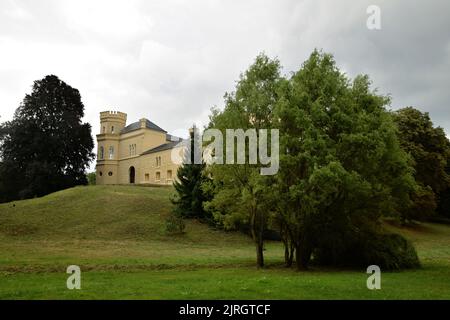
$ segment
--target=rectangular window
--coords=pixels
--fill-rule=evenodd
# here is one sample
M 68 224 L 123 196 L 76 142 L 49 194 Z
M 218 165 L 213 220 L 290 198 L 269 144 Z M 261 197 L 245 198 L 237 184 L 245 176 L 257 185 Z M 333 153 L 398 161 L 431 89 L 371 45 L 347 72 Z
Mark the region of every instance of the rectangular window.
M 115 126 L 112 126 L 111 129 L 111 133 L 114 134 L 114 130 L 115 132 L 114 127 Z
M 155 179 L 156 181 L 160 181 L 161 176 L 160 178 L 160 172 L 156 172 L 156 176 Z
M 168 170 L 167 173 L 167 180 L 171 180 L 172 178 L 172 170 Z
M 136 144 L 131 144 L 133 145 L 129 145 L 130 152 L 129 150 L 130 157 L 131 156 L 136 155 L 137 153 L 137 149 Z
M 114 147 L 112 146 L 110 146 L 109 151 L 109 158 L 110 160 L 114 159 Z
M 150 179 L 150 174 L 146 173 L 145 176 L 145 180 L 147 183 Z

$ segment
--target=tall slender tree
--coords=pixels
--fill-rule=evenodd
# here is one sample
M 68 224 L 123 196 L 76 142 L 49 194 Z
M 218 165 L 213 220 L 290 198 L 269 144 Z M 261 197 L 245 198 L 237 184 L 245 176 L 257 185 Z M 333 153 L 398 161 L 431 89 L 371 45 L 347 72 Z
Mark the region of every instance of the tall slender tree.
M 249 155 L 246 151 L 245 164 L 233 164 L 213 165 L 208 169 L 213 179 L 213 191 L 214 197 L 208 204 L 208 208 L 219 222 L 227 228 L 237 228 L 244 225 L 249 227 L 256 249 L 256 261 L 257 267 L 264 267 L 264 230 L 266 229 L 271 208 L 271 196 L 270 185 L 271 177 L 260 175 L 261 164 L 250 164 L 248 160 Z M 270 59 L 265 54 L 260 54 L 249 68 L 240 78 L 236 86 L 236 91 L 225 95 L 225 107 L 223 111 L 215 111 L 211 118 L 210 128 L 220 129 L 225 137 L 227 129 L 241 129 L 245 131 L 249 129 L 268 129 L 272 128 L 272 118 L 274 108 L 278 99 L 277 88 L 282 80 L 279 61 Z M 227 139 L 226 144 L 235 143 Z

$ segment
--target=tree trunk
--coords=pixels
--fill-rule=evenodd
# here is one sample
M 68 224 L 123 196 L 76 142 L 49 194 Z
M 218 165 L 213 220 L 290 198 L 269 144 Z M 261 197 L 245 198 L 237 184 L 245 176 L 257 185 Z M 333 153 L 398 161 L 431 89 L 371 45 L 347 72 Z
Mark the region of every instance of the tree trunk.
M 294 254 L 295 248 L 292 243 L 292 242 L 288 240 L 284 240 L 283 243 L 284 243 L 285 251 L 285 263 L 286 267 L 291 267 L 293 263 Z
M 288 244 L 284 241 L 285 252 L 284 257 L 285 255 L 285 263 L 286 267 L 290 267 L 292 264 L 292 262 L 290 260 L 290 252 Z
M 256 244 L 257 263 L 257 268 L 260 268 L 264 267 L 264 257 L 263 250 L 264 250 L 262 241 L 258 241 Z
M 262 268 L 264 265 L 264 260 L 263 249 L 264 251 L 263 242 L 263 233 L 261 229 L 263 229 L 263 226 L 260 226 L 260 222 L 257 216 L 256 210 L 252 209 L 250 224 L 252 237 L 255 243 L 256 247 L 257 268 Z
M 291 241 L 290 246 L 289 262 L 289 266 L 292 266 L 293 261 L 294 257 L 295 247 L 293 243 Z
M 310 260 L 312 251 L 309 247 L 304 245 L 299 245 L 301 246 L 297 246 L 295 254 L 296 254 L 296 260 L 297 270 L 307 270 Z

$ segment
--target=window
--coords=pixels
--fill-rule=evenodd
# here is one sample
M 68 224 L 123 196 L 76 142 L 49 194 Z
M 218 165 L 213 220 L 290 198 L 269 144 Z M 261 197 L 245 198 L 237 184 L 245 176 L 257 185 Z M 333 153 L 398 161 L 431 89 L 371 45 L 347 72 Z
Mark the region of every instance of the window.
M 159 156 L 157 157 L 156 158 L 156 165 L 157 167 L 161 166 L 161 157 Z
M 111 133 L 114 134 L 115 130 L 114 131 L 114 126 L 112 126 L 111 129 Z
M 101 170 L 99 173 L 99 176 L 102 176 L 103 174 Z
M 114 147 L 112 146 L 110 146 L 109 151 L 109 158 L 111 161 L 114 157 Z
M 150 179 L 150 174 L 146 173 L 145 176 L 145 180 L 147 183 Z
M 136 144 L 131 144 L 133 145 L 129 145 L 129 155 L 132 156 L 137 154 L 137 148 Z
M 172 178 L 172 170 L 168 170 L 167 173 L 167 180 L 171 180 Z
M 160 172 L 156 172 L 156 176 L 155 179 L 156 181 L 160 181 L 161 176 L 160 178 Z
M 106 133 L 106 128 L 107 127 L 103 126 L 103 131 L 101 132 Z
M 109 171 L 111 172 L 108 172 L 109 177 L 110 176 L 113 176 L 113 172 Z
M 100 146 L 99 151 L 99 159 L 103 160 L 104 158 L 104 147 L 102 146 Z

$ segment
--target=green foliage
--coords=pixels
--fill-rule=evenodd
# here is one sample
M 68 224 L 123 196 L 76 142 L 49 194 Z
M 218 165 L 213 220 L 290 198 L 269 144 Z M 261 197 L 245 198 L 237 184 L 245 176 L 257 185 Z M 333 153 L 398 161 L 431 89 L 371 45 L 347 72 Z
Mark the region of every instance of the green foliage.
M 15 112 L 13 120 L 2 125 L 0 137 L 0 157 L 2 161 L 0 168 L 0 201 L 8 201 L 46 195 L 52 192 L 77 185 L 87 184 L 85 170 L 93 158 L 92 150 L 94 146 L 91 134 L 91 128 L 89 124 L 80 122 L 84 115 L 84 108 L 79 92 L 62 81 L 55 76 L 51 75 L 34 82 L 31 94 L 27 94 L 19 108 Z
M 450 219 L 450 188 L 448 188 L 444 190 L 439 194 L 439 198 L 437 210 L 438 214 L 445 218 Z
M 260 165 L 248 163 L 248 152 L 246 152 L 246 164 L 215 164 L 209 167 L 208 171 L 213 179 L 210 183 L 204 184 L 204 189 L 213 196 L 212 200 L 205 204 L 205 208 L 212 213 L 215 219 L 227 229 L 238 228 L 248 226 L 256 247 L 257 263 L 258 268 L 264 266 L 264 243 L 263 235 L 270 215 L 271 195 L 270 189 L 271 178 L 260 176 Z M 280 76 L 280 63 L 276 60 L 272 60 L 263 54 L 260 54 L 252 65 L 240 78 L 236 86 L 236 91 L 225 94 L 225 107 L 223 111 L 214 110 L 210 120 L 209 127 L 221 130 L 224 137 L 226 129 L 241 129 L 245 131 L 250 128 L 259 129 L 270 129 L 272 125 L 272 117 L 276 102 L 279 98 L 276 91 L 282 80 Z
M 88 173 L 87 176 L 88 184 L 91 185 L 96 185 L 96 173 L 94 172 L 90 172 L 92 173 Z
M 184 233 L 185 227 L 185 223 L 182 217 L 173 213 L 167 216 L 165 220 L 165 230 L 167 234 L 180 234 Z
M 330 241 L 318 246 L 314 253 L 314 262 L 321 265 L 329 265 L 341 267 L 351 267 L 364 268 L 370 265 L 377 265 L 383 270 L 397 270 L 420 267 L 419 258 L 413 245 L 401 235 L 397 234 L 387 234 L 381 231 L 377 231 L 369 229 L 361 231 L 361 229 L 355 230 L 348 229 L 346 232 L 337 237 L 335 242 Z
M 225 107 L 222 112 L 215 110 L 211 118 L 211 127 L 223 130 L 227 128 L 278 128 L 280 132 L 280 172 L 274 177 L 260 177 L 257 165 L 213 165 L 210 169 L 213 182 L 205 187 L 214 195 L 213 200 L 207 203 L 207 208 L 227 229 L 248 222 L 257 247 L 257 265 L 262 266 L 259 250 L 262 245 L 262 232 L 270 222 L 280 231 L 285 248 L 285 261 L 288 266 L 295 260 L 299 269 L 307 268 L 313 252 L 327 251 L 332 257 L 348 251 L 355 245 L 368 247 L 365 240 L 379 233 L 377 226 L 382 215 L 398 215 L 401 210 L 411 206 L 410 195 L 416 192 L 423 202 L 429 201 L 426 191 L 417 186 L 412 175 L 413 171 L 407 155 L 400 146 L 397 136 L 397 129 L 386 107 L 390 101 L 388 97 L 380 95 L 370 89 L 371 84 L 368 76 L 358 76 L 352 82 L 338 69 L 332 56 L 315 50 L 310 57 L 290 79 L 281 78 L 279 62 L 261 54 L 241 78 L 236 87 L 236 92 L 226 95 Z M 400 255 L 399 259 L 406 259 L 407 250 L 402 251 L 393 246 L 392 252 Z M 401 263 L 378 259 L 390 266 Z M 380 252 L 369 252 L 369 257 L 376 256 Z M 370 250 L 380 249 L 374 245 Z M 358 238 L 353 234 L 358 229 Z
M 386 109 L 389 99 L 370 90 L 370 81 L 368 76 L 359 76 L 352 82 L 338 69 L 332 56 L 315 50 L 299 71 L 295 73 L 286 85 L 284 98 L 279 101 L 276 112 L 281 135 L 281 152 L 280 171 L 277 177 L 277 192 L 279 220 L 284 221 L 286 232 L 295 245 L 297 268 L 306 268 L 313 251 L 328 248 L 336 250 L 335 254 L 347 248 L 346 235 L 354 229 L 360 229 L 362 225 L 375 225 L 381 216 L 396 214 L 402 208 L 410 203 L 409 194 L 415 187 L 407 155 L 401 149 L 397 140 L 395 125 Z
M 414 175 L 419 186 L 412 195 L 413 202 L 413 206 L 402 211 L 402 216 L 404 220 L 410 220 L 414 219 L 423 220 L 433 215 L 437 206 L 439 208 L 439 212 L 444 215 L 450 213 L 450 208 L 446 200 L 447 194 L 450 189 L 450 171 L 448 168 L 450 165 L 450 142 L 447 138 L 444 131 L 441 127 L 434 127 L 428 113 L 424 113 L 412 107 L 407 107 L 394 112 L 393 116 L 399 131 L 399 138 L 403 149 L 411 155 L 415 171 Z
M 171 200 L 174 205 L 174 213 L 180 217 L 189 218 L 196 218 L 209 223 L 212 223 L 212 218 L 208 212 L 204 210 L 203 205 L 208 199 L 207 193 L 203 191 L 202 184 L 206 183 L 209 179 L 205 173 L 205 164 L 194 164 L 194 140 L 198 138 L 197 130 L 193 130 L 191 133 L 190 142 L 190 150 L 189 147 L 184 155 L 183 165 L 177 169 L 177 179 L 174 183 L 175 193 Z

